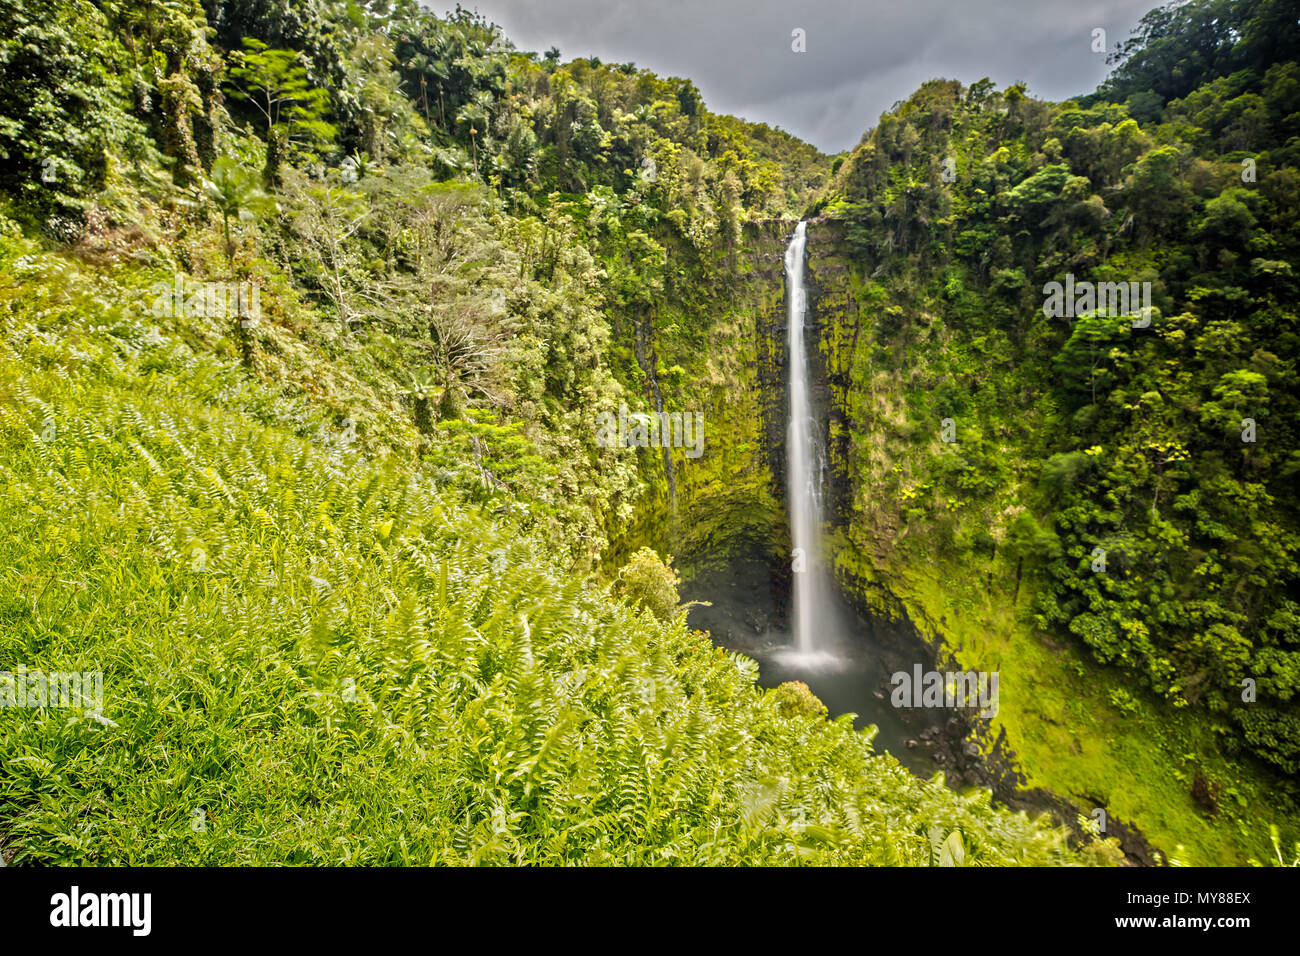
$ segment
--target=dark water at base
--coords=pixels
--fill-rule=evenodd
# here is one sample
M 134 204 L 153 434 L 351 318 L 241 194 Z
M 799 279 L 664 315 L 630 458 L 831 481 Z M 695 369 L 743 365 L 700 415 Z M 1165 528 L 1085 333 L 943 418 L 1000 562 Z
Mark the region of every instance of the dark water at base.
M 725 568 L 696 576 L 679 588 L 684 600 L 712 601 L 712 607 L 692 607 L 688 619 L 691 626 L 711 632 L 714 643 L 750 656 L 759 662 L 761 684 L 768 688 L 790 680 L 804 681 L 834 716 L 853 712 L 856 728 L 874 724 L 879 730 L 873 741 L 876 750 L 889 752 L 916 775 L 926 779 L 941 770 L 948 785 L 958 789 L 977 787 L 989 789 L 998 803 L 1034 816 L 1047 811 L 1058 824 L 1076 828 L 1080 807 L 1042 788 L 1025 790 L 1005 755 L 990 758 L 969 748 L 968 733 L 981 722 L 946 709 L 894 708 L 890 700 L 890 675 L 920 663 L 925 670 L 934 669 L 934 655 L 909 624 L 858 613 L 842 593 L 831 596 L 836 605 L 818 615 L 836 635 L 818 635 L 837 658 L 834 667 L 799 667 L 786 659 L 792 640 L 789 573 L 783 577 L 764 561 L 737 561 Z M 1117 837 L 1131 864 L 1154 865 L 1152 849 L 1141 832 L 1113 817 L 1107 820 L 1108 834 Z
M 833 657 L 830 661 L 806 663 L 791 659 L 792 635 L 788 581 L 781 581 L 765 561 L 740 560 L 723 569 L 703 573 L 680 587 L 683 600 L 712 602 L 712 606 L 691 607 L 687 621 L 692 627 L 709 631 L 715 644 L 749 655 L 759 663 L 761 686 L 774 687 L 785 681 L 803 681 L 827 707 L 832 717 L 853 712 L 855 727 L 877 726 L 874 748 L 889 752 L 915 773 L 926 778 L 941 768 L 927 751 L 926 740 L 954 730 L 950 712 L 919 709 L 896 709 L 890 704 L 890 675 L 920 662 L 929 670 L 934 656 L 907 624 L 862 615 L 839 593 L 832 595 L 832 606 L 818 610 L 820 619 L 828 624 L 826 633 L 818 636 L 818 647 Z

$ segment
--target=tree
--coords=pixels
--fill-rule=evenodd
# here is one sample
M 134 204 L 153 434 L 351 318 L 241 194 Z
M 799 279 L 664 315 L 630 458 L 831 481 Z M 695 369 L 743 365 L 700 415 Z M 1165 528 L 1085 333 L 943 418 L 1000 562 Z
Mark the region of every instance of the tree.
M 1064 383 L 1067 392 L 1077 396 L 1086 387 L 1090 404 L 1097 405 L 1100 389 L 1104 395 L 1115 382 L 1115 372 L 1125 365 L 1127 356 L 1125 349 L 1129 342 L 1132 319 L 1127 316 L 1085 315 L 1076 319 L 1069 338 L 1058 354 L 1053 359 L 1053 364 Z
M 1200 226 L 1199 232 L 1215 247 L 1242 248 L 1256 224 L 1255 218 L 1248 207 L 1240 201 L 1236 194 L 1241 190 L 1233 190 L 1209 201 L 1205 208 L 1205 216 Z
M 1300 40 L 1300 26 L 1297 22 L 1294 0 L 1195 0 L 1168 3 L 1145 14 L 1135 32 L 1107 61 L 1117 66 L 1098 93 L 1119 102 L 1135 93 L 1148 91 L 1157 94 L 1163 103 L 1182 98 L 1215 78 L 1248 69 L 1261 75 L 1275 62 L 1291 60 Z
M 456 116 L 457 124 L 466 128 L 470 139 L 475 172 L 478 173 L 478 144 L 480 136 L 486 136 L 491 120 L 491 112 L 493 101 L 491 94 L 486 91 L 479 91 L 472 99 L 461 107 Z
M 649 610 L 654 616 L 663 621 L 670 621 L 675 614 L 680 600 L 677 587 L 681 580 L 671 567 L 672 557 L 662 558 L 652 548 L 641 548 L 633 554 L 626 565 L 619 571 L 615 591 L 632 602 Z
M 98 6 L 83 0 L 56 0 L 52 3 L 32 4 L 7 0 L 0 2 L 0 188 L 23 201 L 63 239 L 74 237 L 86 196 L 104 184 L 108 155 L 147 154 L 143 126 L 125 110 L 122 78 L 130 73 L 122 47 L 114 42 Z
M 251 221 L 259 216 L 273 212 L 278 208 L 274 200 L 260 189 L 256 173 L 239 165 L 229 157 L 221 157 L 215 162 L 211 171 L 212 178 L 203 180 L 201 190 L 203 196 L 215 205 L 222 217 L 225 253 L 229 264 L 233 264 L 235 247 L 231 227 L 232 221 Z M 253 320 L 236 317 L 236 334 L 240 345 L 245 366 L 251 370 L 254 366 L 254 346 L 246 321 Z
M 502 404 L 505 396 L 499 364 L 504 355 L 505 332 L 496 322 L 491 305 L 473 297 L 465 296 L 450 303 L 434 300 L 427 304 L 429 338 L 434 356 L 434 366 L 443 389 L 439 402 L 439 418 L 455 418 L 460 414 L 464 403 L 475 398 L 483 398 L 494 404 Z
M 223 219 L 224 248 L 228 262 L 233 262 L 235 245 L 231 227 L 232 221 L 252 221 L 259 216 L 276 211 L 278 207 L 273 198 L 261 189 L 255 173 L 228 157 L 221 157 L 213 165 L 210 179 L 205 179 L 202 184 L 202 195 L 216 207 Z
M 302 54 L 292 50 L 270 48 L 259 40 L 245 37 L 243 41 L 245 49 L 231 54 L 230 82 L 235 97 L 251 104 L 264 119 L 266 140 L 268 145 L 265 179 L 268 186 L 278 183 L 280 166 L 290 148 L 301 147 L 314 158 L 314 151 L 332 142 L 337 133 L 337 128 L 324 119 L 330 108 L 329 93 L 311 83 Z
M 1059 557 L 1061 553 L 1061 544 L 1056 534 L 1048 528 L 1043 528 L 1030 512 L 1020 512 L 1013 521 L 1007 535 L 1006 548 L 1007 553 L 1016 559 L 1015 586 L 1014 601 L 1019 592 L 1024 562 L 1027 557 L 1032 563 L 1045 563 Z
M 292 196 L 295 209 L 294 228 L 303 241 L 310 258 L 318 273 L 322 290 L 338 312 L 340 331 L 346 335 L 350 330 L 353 319 L 353 292 L 362 258 L 353 239 L 368 220 L 370 212 L 365 196 L 358 192 L 324 182 L 316 183 L 298 174 Z

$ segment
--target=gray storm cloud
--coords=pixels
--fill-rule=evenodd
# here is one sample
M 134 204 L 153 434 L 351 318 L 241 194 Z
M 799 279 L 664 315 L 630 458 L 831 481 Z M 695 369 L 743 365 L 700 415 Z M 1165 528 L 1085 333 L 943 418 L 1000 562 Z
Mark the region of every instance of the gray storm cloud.
M 688 77 L 697 84 L 711 109 L 779 126 L 830 152 L 852 147 L 883 112 L 929 79 L 944 76 L 968 84 L 986 75 L 1002 86 L 1024 80 L 1034 95 L 1059 100 L 1092 91 L 1107 73 L 1104 55 L 1092 51 L 1093 29 L 1105 29 L 1108 49 L 1123 41 L 1156 0 L 972 0 L 968 2 L 836 0 L 797 3 L 766 0 L 483 0 L 464 3 L 503 27 L 518 49 L 540 51 L 557 45 L 565 59 L 595 55 L 608 62 L 632 62 L 661 74 Z M 796 27 L 806 32 L 807 53 L 793 53 L 790 36 Z

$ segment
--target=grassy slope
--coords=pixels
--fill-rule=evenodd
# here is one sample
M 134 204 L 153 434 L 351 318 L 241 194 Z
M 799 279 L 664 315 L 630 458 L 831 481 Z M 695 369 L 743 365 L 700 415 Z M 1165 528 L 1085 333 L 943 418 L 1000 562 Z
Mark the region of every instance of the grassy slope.
M 10 232 L 0 243 L 0 449 L 0 526 L 0 666 L 105 672 L 105 711 L 0 710 L 0 850 L 9 861 L 59 863 L 932 863 L 946 840 L 968 864 L 1070 862 L 1060 833 L 909 774 L 843 721 L 827 722 L 794 693 L 759 691 L 752 662 L 713 649 L 704 637 L 622 606 L 590 581 L 558 572 L 546 546 L 457 503 L 406 456 L 367 454 L 340 441 L 334 411 L 308 393 L 292 398 L 245 374 L 234 357 L 214 350 L 204 320 L 146 318 L 137 296 L 156 277 L 137 268 L 87 269 L 39 250 Z M 337 370 L 295 327 L 308 328 L 306 317 L 289 309 L 262 332 L 267 352 L 308 360 L 322 381 Z M 389 413 L 378 399 L 367 410 L 381 419 Z

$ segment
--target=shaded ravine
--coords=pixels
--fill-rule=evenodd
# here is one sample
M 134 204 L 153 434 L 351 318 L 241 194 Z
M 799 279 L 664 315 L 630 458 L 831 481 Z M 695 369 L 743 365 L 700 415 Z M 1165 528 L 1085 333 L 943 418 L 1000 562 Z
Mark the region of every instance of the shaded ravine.
M 874 749 L 889 753 L 916 776 L 926 779 L 942 771 L 945 784 L 957 791 L 977 787 L 990 790 L 996 803 L 1034 815 L 1047 812 L 1058 824 L 1070 827 L 1076 841 L 1086 838 L 1077 816 L 1092 809 L 1084 802 L 1073 802 L 1045 788 L 1028 788 L 1003 731 L 994 736 L 976 708 L 895 708 L 891 703 L 891 674 L 921 665 L 924 670 L 949 668 L 936 660 L 936 652 L 905 617 L 891 620 L 867 610 L 838 588 L 832 588 L 829 605 L 840 618 L 841 638 L 834 647 L 835 667 L 809 668 L 790 664 L 788 653 L 791 645 L 791 574 L 787 568 L 771 565 L 765 557 L 737 557 L 724 567 L 709 570 L 681 584 L 682 600 L 698 603 L 688 611 L 688 626 L 709 632 L 714 644 L 751 656 L 759 665 L 759 685 L 769 689 L 787 681 L 803 681 L 826 706 L 831 718 L 852 712 L 856 728 L 875 725 Z M 1156 865 L 1153 849 L 1139 830 L 1110 815 L 1105 835 L 1117 838 L 1130 864 Z
M 786 493 L 792 547 L 803 549 L 790 563 L 774 563 L 770 551 L 735 554 L 728 564 L 702 572 L 682 584 L 682 598 L 699 603 L 689 609 L 689 625 L 709 632 L 715 644 L 746 654 L 758 661 L 760 685 L 771 688 L 787 681 L 804 681 L 834 717 L 851 712 L 856 727 L 876 726 L 875 746 L 924 779 L 942 771 L 945 783 L 952 788 L 986 787 L 1000 804 L 1035 815 L 1045 812 L 1083 838 L 1077 815 L 1089 809 L 1041 788 L 1022 789 L 1026 782 L 1002 732 L 994 739 L 977 709 L 893 707 L 891 675 L 920 665 L 924 671 L 952 669 L 936 664 L 940 646 L 931 647 L 901 613 L 895 620 L 882 617 L 842 589 L 831 573 L 821 577 L 821 515 L 820 502 L 835 497 L 828 470 L 817 466 L 817 453 L 832 409 L 818 407 L 817 397 L 825 394 L 825 371 L 817 357 L 818 327 L 801 279 L 804 224 L 797 224 L 786 254 L 787 301 L 785 406 L 787 413 L 786 446 L 775 461 L 786 474 L 773 475 L 773 485 Z M 1157 861 L 1141 833 L 1111 817 L 1106 834 L 1117 838 L 1130 863 L 1147 866 Z M 803 413 L 814 423 L 802 436 L 796 426 Z M 808 557 L 816 561 L 817 576 L 808 576 Z M 816 520 L 815 535 L 810 535 L 808 520 Z

